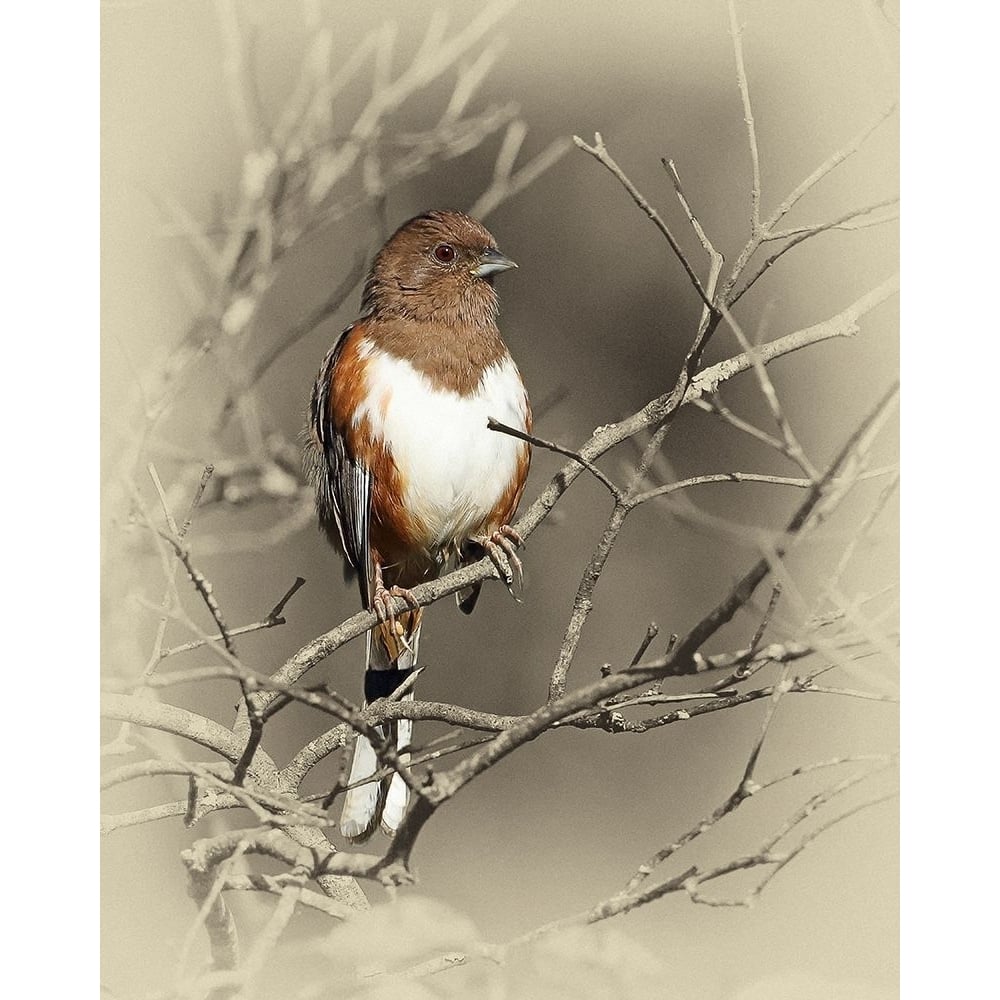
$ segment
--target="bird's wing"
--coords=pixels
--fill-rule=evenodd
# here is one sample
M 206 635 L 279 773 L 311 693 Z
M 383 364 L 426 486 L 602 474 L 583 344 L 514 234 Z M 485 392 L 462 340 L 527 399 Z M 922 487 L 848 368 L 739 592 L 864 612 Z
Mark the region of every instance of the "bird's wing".
M 350 333 L 356 328 L 353 324 L 346 329 L 325 357 L 313 389 L 310 408 L 310 425 L 313 448 L 312 475 L 319 519 L 332 541 L 338 541 L 347 560 L 357 572 L 363 607 L 368 608 L 370 604 L 369 579 L 372 571 L 370 555 L 369 530 L 371 512 L 372 480 L 371 472 L 360 458 L 350 453 L 345 434 L 346 428 L 337 426 L 334 416 L 333 396 L 335 371 Z

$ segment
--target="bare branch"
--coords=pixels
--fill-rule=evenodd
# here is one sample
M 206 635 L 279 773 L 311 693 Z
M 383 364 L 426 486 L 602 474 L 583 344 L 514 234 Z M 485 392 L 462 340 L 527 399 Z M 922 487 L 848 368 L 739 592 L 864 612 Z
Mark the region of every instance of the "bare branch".
M 830 172 L 860 149 L 865 141 L 896 109 L 896 103 L 892 102 L 879 113 L 874 119 L 845 145 L 834 153 L 796 187 L 751 237 L 741 252 L 721 291 L 721 299 L 729 305 L 733 304 L 733 290 L 750 260 L 764 241 L 774 232 L 777 225 L 800 199 Z
M 810 520 L 822 515 L 827 499 L 827 490 L 859 447 L 866 441 L 868 433 L 879 424 L 898 392 L 898 382 L 890 388 L 844 446 L 823 475 L 812 488 L 807 499 L 798 509 L 786 528 L 786 535 L 793 539 Z M 681 660 L 691 655 L 745 603 L 770 570 L 771 564 L 768 558 L 763 558 L 739 581 L 727 598 L 707 615 L 685 636 L 679 641 L 672 656 Z M 775 550 L 778 556 L 782 555 L 785 546 L 778 545 Z
M 223 618 L 221 608 L 214 594 L 214 587 L 194 565 L 192 561 L 190 551 L 174 536 L 162 531 L 156 533 L 173 548 L 175 553 L 187 572 L 189 578 L 195 587 L 209 611 L 220 633 L 223 643 L 230 654 L 235 656 L 235 648 L 231 636 Z
M 679 244 L 667 225 L 657 212 L 629 179 L 608 152 L 600 133 L 595 133 L 595 142 L 592 147 L 577 136 L 573 137 L 574 144 L 591 155 L 611 172 L 619 181 L 639 208 L 645 213 L 664 236 L 684 268 L 690 281 L 707 309 L 714 315 L 716 309 Z
M 289 600 L 305 583 L 304 578 L 298 577 L 295 582 L 272 610 L 260 621 L 228 630 L 229 637 L 240 635 L 284 625 L 286 621 L 282 613 Z M 221 641 L 225 637 L 221 633 L 189 641 L 169 648 L 160 652 L 160 658 L 162 659 Z M 150 686 L 157 687 L 180 682 L 178 676 L 172 674 L 153 682 Z M 232 670 L 224 672 L 216 670 L 212 675 L 218 677 L 234 677 L 238 675 Z
M 861 218 L 883 208 L 899 204 L 899 196 L 887 198 L 861 208 L 850 210 L 835 218 L 826 222 L 794 227 L 776 232 L 769 232 L 764 238 L 765 242 L 782 240 L 802 236 L 810 237 L 830 230 L 852 231 L 884 224 L 900 217 L 898 211 L 880 216 L 874 219 L 866 220 Z
M 853 210 L 827 223 L 767 235 L 763 239 L 770 240 L 789 238 L 788 243 L 765 260 L 739 291 L 730 295 L 729 306 L 735 305 L 752 286 L 783 256 L 797 246 L 812 237 L 831 230 L 846 228 L 848 222 L 879 208 L 898 203 L 898 197 L 886 199 L 860 210 Z M 894 216 L 886 216 L 863 225 L 881 224 L 890 221 Z
M 590 559 L 582 577 L 575 597 L 571 614 L 549 683 L 549 703 L 561 698 L 566 689 L 566 679 L 580 641 L 585 624 L 593 607 L 593 597 L 594 591 L 631 508 L 628 504 L 618 501 L 611 514 L 607 525 Z
M 638 665 L 649 646 L 659 633 L 659 627 L 654 623 L 650 623 L 644 636 L 643 639 L 630 662 L 630 666 Z
M 711 260 L 717 264 L 719 269 L 724 262 L 724 258 L 715 248 L 692 209 L 683 190 L 677 169 L 673 160 L 661 157 L 661 163 L 670 175 L 679 201 L 689 221 L 703 248 L 709 255 Z
M 721 308 L 725 320 L 733 332 L 743 352 L 749 357 L 760 388 L 775 421 L 781 433 L 784 445 L 783 452 L 797 464 L 814 482 L 818 475 L 815 468 L 809 460 L 792 429 L 789 421 L 785 415 L 776 391 L 756 348 L 752 346 L 727 306 Z
M 751 106 L 747 76 L 744 61 L 742 42 L 742 26 L 738 24 L 735 1 L 729 0 L 728 7 L 730 26 L 730 34 L 733 42 L 736 64 L 738 82 L 743 108 L 744 120 L 747 129 L 752 168 L 751 207 L 751 232 L 755 237 L 761 229 L 760 217 L 761 195 L 761 177 L 759 155 L 755 124 Z
M 103 717 L 156 729 L 188 739 L 218 754 L 234 764 L 239 761 L 243 750 L 243 742 L 230 730 L 208 718 L 175 706 L 153 702 L 143 698 L 104 693 L 101 697 L 101 713 Z M 254 772 L 259 770 L 262 781 L 268 772 L 275 774 L 273 761 L 259 753 L 254 762 Z
M 487 427 L 491 430 L 506 434 L 547 450 L 566 456 L 578 462 L 605 486 L 616 500 L 621 500 L 622 492 L 598 467 L 578 453 L 564 446 L 548 441 L 505 424 L 489 417 L 487 421 Z
M 823 340 L 854 336 L 858 331 L 857 321 L 899 291 L 899 277 L 897 273 L 885 281 L 837 315 L 827 320 L 757 347 L 754 353 L 763 364 L 769 364 L 776 356 L 789 354 Z M 720 363 L 702 371 L 693 380 L 683 402 L 689 403 L 707 393 L 714 393 L 722 382 L 754 366 L 750 354 L 744 353 L 736 357 Z
M 859 150 L 869 136 L 893 114 L 897 107 L 897 102 L 893 101 L 888 104 L 863 128 L 850 140 L 821 164 L 797 186 L 776 209 L 764 224 L 764 230 L 770 234 L 781 220 L 801 198 L 829 173 Z

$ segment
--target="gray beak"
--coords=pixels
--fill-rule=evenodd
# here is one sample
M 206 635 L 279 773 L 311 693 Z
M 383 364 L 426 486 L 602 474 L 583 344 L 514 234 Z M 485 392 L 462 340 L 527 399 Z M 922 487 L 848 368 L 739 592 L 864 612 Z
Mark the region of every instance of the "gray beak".
M 488 248 L 482 253 L 481 262 L 474 272 L 477 277 L 486 278 L 501 272 L 519 267 L 514 261 L 508 258 L 498 250 L 493 248 Z

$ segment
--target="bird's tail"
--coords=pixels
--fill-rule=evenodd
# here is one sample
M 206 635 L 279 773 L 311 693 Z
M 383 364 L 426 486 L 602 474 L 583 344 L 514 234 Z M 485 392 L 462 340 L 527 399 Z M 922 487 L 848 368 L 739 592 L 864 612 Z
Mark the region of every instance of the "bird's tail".
M 409 790 L 400 775 L 395 773 L 378 781 L 368 780 L 381 768 L 375 750 L 368 739 L 359 735 L 356 740 L 349 782 L 350 787 L 346 793 L 340 821 L 341 834 L 354 843 L 367 840 L 381 823 L 382 831 L 391 837 L 398 829 L 408 804 Z M 365 704 L 392 695 L 416 668 L 422 611 L 416 609 L 397 616 L 396 621 L 403 631 L 393 630 L 390 623 L 381 624 L 367 635 L 365 685 Z M 382 739 L 393 739 L 402 764 L 408 763 L 413 721 L 402 719 L 376 727 Z M 412 686 L 404 696 L 404 700 L 413 700 Z

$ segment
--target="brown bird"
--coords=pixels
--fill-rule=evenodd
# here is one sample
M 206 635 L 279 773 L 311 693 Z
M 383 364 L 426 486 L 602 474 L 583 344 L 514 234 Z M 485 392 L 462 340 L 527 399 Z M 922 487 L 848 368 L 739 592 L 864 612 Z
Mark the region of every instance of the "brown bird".
M 493 287 L 494 275 L 518 266 L 500 252 L 492 235 L 477 221 L 456 211 L 431 211 L 405 222 L 377 253 L 364 287 L 361 317 L 344 331 L 324 360 L 313 389 L 310 410 L 311 471 L 320 525 L 357 575 L 363 607 L 374 610 L 380 622 L 366 637 L 365 703 L 393 693 L 416 667 L 422 612 L 409 589 L 453 566 L 489 554 L 510 590 L 522 571 L 516 548 L 523 540 L 510 526 L 526 483 L 531 450 L 524 441 L 487 429 L 488 417 L 530 433 L 531 410 L 521 376 L 497 329 L 498 298 Z M 343 835 L 355 842 L 367 839 L 378 825 L 391 836 L 405 814 L 409 791 L 398 774 L 378 782 L 370 779 L 380 765 L 368 739 L 358 737 L 340 824 Z M 404 761 L 412 736 L 412 722 L 403 720 L 378 729 L 383 739 L 394 739 Z M 479 584 L 457 595 L 461 610 L 471 613 L 479 593 Z M 392 598 L 401 596 L 411 608 L 395 617 Z

